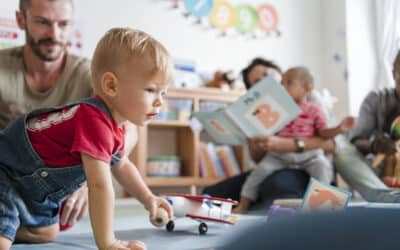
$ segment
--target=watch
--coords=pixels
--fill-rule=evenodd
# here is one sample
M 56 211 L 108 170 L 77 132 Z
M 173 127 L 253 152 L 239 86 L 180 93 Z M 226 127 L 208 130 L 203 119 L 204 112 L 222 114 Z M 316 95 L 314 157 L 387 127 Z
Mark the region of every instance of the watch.
M 297 148 L 297 152 L 302 153 L 300 152 L 304 152 L 305 144 L 303 140 L 297 138 L 296 137 L 295 142 Z

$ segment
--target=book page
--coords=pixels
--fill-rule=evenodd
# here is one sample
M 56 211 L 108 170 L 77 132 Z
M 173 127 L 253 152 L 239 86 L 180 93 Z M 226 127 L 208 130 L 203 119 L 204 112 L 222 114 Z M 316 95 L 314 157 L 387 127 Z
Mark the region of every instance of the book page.
M 288 94 L 281 84 L 271 77 L 267 77 L 262 80 L 251 88 L 248 92 L 227 108 L 226 112 L 230 119 L 235 122 L 238 127 L 245 133 L 247 137 L 264 136 L 273 135 L 281 129 L 300 114 L 300 110 L 298 106 Z
M 204 128 L 213 139 L 216 142 L 222 144 L 238 145 L 246 142 L 246 138 L 244 134 L 238 129 L 234 126 L 226 116 L 223 110 L 219 110 L 214 112 L 194 112 L 192 115 L 200 121 Z
M 301 211 L 327 211 L 340 210 L 346 208 L 349 201 L 351 197 L 351 193 L 345 190 L 321 183 L 321 182 L 313 178 L 310 178 L 310 181 L 303 199 L 303 202 L 301 206 Z

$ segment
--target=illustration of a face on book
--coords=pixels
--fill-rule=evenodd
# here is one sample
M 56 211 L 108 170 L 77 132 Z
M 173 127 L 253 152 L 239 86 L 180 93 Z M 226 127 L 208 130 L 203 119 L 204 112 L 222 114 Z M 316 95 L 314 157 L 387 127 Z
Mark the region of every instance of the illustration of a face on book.
M 329 185 L 324 184 L 312 178 L 308 187 L 305 195 L 303 199 L 303 203 L 302 208 L 303 211 L 325 211 L 340 210 L 346 207 L 351 195 L 348 191 L 342 190 Z

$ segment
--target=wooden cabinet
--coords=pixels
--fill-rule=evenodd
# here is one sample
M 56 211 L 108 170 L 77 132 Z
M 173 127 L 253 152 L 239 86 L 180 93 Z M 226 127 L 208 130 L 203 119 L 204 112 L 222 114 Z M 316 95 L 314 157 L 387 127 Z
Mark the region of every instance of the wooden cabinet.
M 191 193 L 196 193 L 196 188 L 213 184 L 221 180 L 221 178 L 201 178 L 199 172 L 199 149 L 201 134 L 192 130 L 188 120 L 154 120 L 146 126 L 138 128 L 138 143 L 132 156 L 133 163 L 135 163 L 148 186 L 153 187 L 189 187 Z M 191 100 L 192 106 L 192 111 L 199 111 L 201 101 L 208 101 L 230 103 L 234 101 L 244 93 L 233 91 L 227 92 L 216 89 L 207 88 L 189 89 L 174 88 L 169 90 L 165 101 L 168 102 L 168 99 L 178 99 Z M 146 167 L 148 157 L 154 155 L 167 155 L 171 153 L 180 157 L 180 163 L 181 167 L 180 176 L 176 177 L 150 177 L 146 176 Z M 234 149 L 238 162 L 242 169 L 244 165 L 244 152 L 241 146 L 236 146 Z

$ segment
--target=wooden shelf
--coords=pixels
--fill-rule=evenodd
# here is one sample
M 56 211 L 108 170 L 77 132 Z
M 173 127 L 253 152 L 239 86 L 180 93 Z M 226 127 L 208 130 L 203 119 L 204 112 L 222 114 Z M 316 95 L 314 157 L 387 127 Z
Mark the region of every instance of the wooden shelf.
M 147 185 L 153 188 L 166 187 L 190 188 L 192 194 L 196 194 L 196 188 L 214 184 L 222 180 L 222 178 L 202 178 L 199 173 L 200 145 L 201 140 L 200 134 L 192 130 L 188 121 L 172 120 L 153 120 L 147 126 L 138 127 L 138 141 L 134 153 L 131 157 L 145 181 Z M 244 93 L 235 91 L 222 91 L 218 89 L 204 88 L 191 89 L 173 88 L 168 91 L 165 101 L 167 102 L 168 98 L 173 99 L 180 99 L 191 100 L 192 104 L 192 111 L 199 111 L 201 102 L 206 101 L 231 103 Z M 178 155 L 181 161 L 181 170 L 182 177 L 146 177 L 146 171 L 147 159 L 149 155 Z M 240 165 L 243 170 L 243 146 L 238 149 L 234 149 Z
M 190 125 L 188 121 L 170 120 L 154 120 L 149 123 L 148 126 L 153 127 L 190 127 Z

